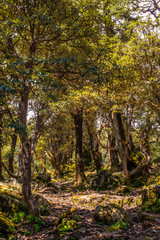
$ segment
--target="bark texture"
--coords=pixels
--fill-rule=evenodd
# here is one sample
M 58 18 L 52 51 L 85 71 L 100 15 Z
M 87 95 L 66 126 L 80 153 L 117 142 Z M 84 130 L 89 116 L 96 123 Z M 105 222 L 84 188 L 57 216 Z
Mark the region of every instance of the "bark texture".
M 32 157 L 31 146 L 31 142 L 28 138 L 27 133 L 27 128 L 26 130 L 27 124 L 27 119 L 28 103 L 29 93 L 29 89 L 26 85 L 25 87 L 21 92 L 20 114 L 21 130 L 21 136 L 22 156 L 22 193 L 24 200 L 26 203 L 30 212 L 35 215 L 37 216 L 39 215 L 39 211 L 38 204 L 34 201 L 31 189 L 31 169 Z
M 9 168 L 10 172 L 14 173 L 14 166 L 13 168 L 14 157 L 16 145 L 17 139 L 17 134 L 15 133 L 12 137 L 12 141 L 10 153 L 9 162 Z
M 124 144 L 126 140 L 125 135 L 124 128 L 122 122 L 121 113 L 117 112 L 114 112 L 112 116 L 113 122 L 113 127 L 114 131 L 115 139 L 117 143 L 119 154 L 122 161 L 123 161 L 124 157 Z
M 117 168 L 119 164 L 118 153 L 117 149 L 113 149 L 116 148 L 116 144 L 115 137 L 109 134 L 108 134 L 109 150 L 109 155 L 110 165 L 112 169 L 113 167 Z
M 3 180 L 2 171 L 2 166 L 3 168 L 2 163 L 2 129 L 3 125 L 2 127 L 3 123 L 3 119 L 2 121 L 3 117 L 3 114 L 0 110 L 0 180 Z
M 90 142 L 91 151 L 91 155 L 92 161 L 94 161 L 97 173 L 99 171 L 100 171 L 103 165 L 102 162 L 102 155 L 100 151 L 99 150 L 99 144 L 96 140 L 91 130 L 90 131 L 90 127 L 88 123 L 87 122 L 87 126 Z
M 83 112 L 84 111 L 80 110 L 75 114 L 74 115 L 75 130 L 76 142 L 76 175 L 75 180 L 77 184 L 80 184 L 84 182 L 85 175 L 84 174 L 84 166 L 82 152 L 82 139 L 83 133 L 82 129 L 83 121 Z
M 120 158 L 121 158 L 123 165 L 123 169 L 128 179 L 129 177 L 130 179 L 129 175 L 128 166 L 127 167 L 128 162 L 128 158 L 129 154 L 128 144 L 126 143 L 126 139 L 124 127 L 122 121 L 121 113 L 119 112 L 114 112 L 112 115 L 113 125 L 114 133 L 118 148 Z

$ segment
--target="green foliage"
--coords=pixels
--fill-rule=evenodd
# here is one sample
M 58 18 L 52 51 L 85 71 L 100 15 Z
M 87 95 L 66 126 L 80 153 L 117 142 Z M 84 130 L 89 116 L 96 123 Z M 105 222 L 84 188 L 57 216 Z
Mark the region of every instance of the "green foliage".
M 107 227 L 107 230 L 112 231 L 114 231 L 126 229 L 130 226 L 130 224 L 121 220 L 117 221 L 115 224 L 111 225 L 108 229 Z
M 36 232 L 38 232 L 40 228 L 39 224 L 37 223 L 35 224 L 33 224 L 35 231 Z
M 33 233 L 25 229 L 24 232 L 23 230 L 24 235 L 29 236 L 27 235 L 32 235 Z
M 159 214 L 160 212 L 160 200 L 159 198 L 156 202 L 152 199 L 150 199 L 143 205 L 142 210 L 149 213 L 155 213 Z
M 141 239 L 139 240 L 151 240 L 151 238 L 150 237 L 146 237 Z
M 28 224 L 32 224 L 33 228 L 34 226 L 34 231 L 37 232 L 40 230 L 41 226 L 45 226 L 45 222 L 40 218 L 33 215 L 28 215 L 27 218 L 27 222 Z M 29 233 L 29 232 L 25 234 L 27 235 L 31 233 Z
M 45 226 L 45 222 L 40 218 L 33 215 L 28 215 L 27 218 L 28 220 L 27 221 L 28 223 L 32 223 L 39 224 Z
M 16 240 L 16 239 L 15 235 L 11 234 L 13 235 L 10 235 L 8 240 Z
M 75 220 L 68 220 L 67 218 L 63 218 L 61 225 L 59 227 L 59 231 L 63 233 L 65 233 L 65 232 L 73 230 L 76 226 L 77 228 L 77 224 Z
M 13 216 L 12 221 L 18 223 L 16 222 L 21 222 L 25 219 L 23 218 L 27 215 L 23 212 L 15 212 L 14 214 L 14 218 Z
M 129 224 L 123 221 L 119 220 L 118 222 L 114 224 L 114 226 L 120 229 L 127 229 L 129 225 Z
M 58 233 L 60 237 L 65 236 L 66 232 L 71 231 L 72 231 L 76 228 L 79 227 L 78 223 L 80 220 L 80 218 L 75 212 L 76 209 L 74 208 L 70 208 L 70 209 L 60 215 L 60 217 L 56 220 L 55 225 L 55 227 L 54 232 L 58 232 Z

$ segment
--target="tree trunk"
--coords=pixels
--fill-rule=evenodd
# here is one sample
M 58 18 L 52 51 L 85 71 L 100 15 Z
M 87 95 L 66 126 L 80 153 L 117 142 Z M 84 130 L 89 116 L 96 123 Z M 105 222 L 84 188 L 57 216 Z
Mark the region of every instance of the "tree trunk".
M 20 150 L 18 158 L 19 164 L 18 168 L 18 172 L 17 176 L 21 178 L 22 178 L 22 152 L 21 147 L 20 145 Z
M 15 132 L 14 135 L 12 137 L 12 141 L 10 154 L 9 161 L 9 169 L 13 174 L 14 172 L 13 164 L 14 160 L 14 157 L 16 145 L 17 139 L 17 135 Z
M 100 171 L 103 165 L 102 162 L 102 155 L 99 150 L 99 146 L 98 141 L 96 144 L 96 141 L 91 131 L 90 130 L 89 124 L 87 122 L 87 127 L 90 141 L 91 153 L 91 157 L 95 164 L 96 170 L 97 172 Z
M 53 153 L 52 156 L 52 164 L 55 172 L 54 173 L 55 178 L 59 178 L 61 174 L 60 167 L 60 163 L 61 159 L 60 158 L 61 156 L 60 155 L 62 154 L 58 153 Z
M 113 167 L 117 168 L 119 164 L 118 153 L 116 149 L 114 150 L 112 150 L 116 147 L 115 138 L 115 137 L 109 134 L 108 133 L 109 148 L 109 153 L 110 167 L 113 168 Z
M 2 118 L 3 118 L 3 114 L 4 113 L 0 112 L 0 180 L 3 180 L 4 179 L 2 175 L 2 129 L 3 125 L 2 127 L 3 123 Z
M 124 145 L 125 141 L 126 141 L 124 128 L 122 122 L 121 113 L 117 112 L 114 112 L 112 116 L 113 122 L 113 127 L 114 131 L 115 139 L 117 143 L 119 154 L 122 161 L 123 161 L 124 157 Z
M 82 129 L 83 121 L 83 112 L 84 111 L 80 110 L 75 114 L 74 115 L 75 130 L 76 142 L 76 173 L 75 180 L 78 185 L 84 182 L 85 177 L 84 172 L 84 166 L 82 152 L 82 139 L 83 133 Z
M 133 141 L 131 134 L 129 137 L 129 145 L 132 152 L 136 153 L 136 149 L 134 144 Z
M 22 195 L 28 207 L 29 211 L 33 214 L 37 216 L 39 215 L 39 210 L 38 205 L 34 200 L 32 195 L 31 186 L 31 169 L 32 157 L 31 146 L 31 142 L 28 138 L 27 133 L 27 119 L 28 103 L 29 93 L 29 89 L 26 85 L 25 87 L 21 92 L 20 114 L 21 130 L 21 136 L 22 156 Z
M 126 139 L 124 127 L 122 121 L 121 113 L 119 112 L 115 112 L 112 114 L 113 126 L 114 131 L 115 139 L 117 143 L 119 154 L 123 164 L 123 169 L 127 177 L 128 179 L 129 177 L 129 173 L 127 164 L 128 162 L 128 155 L 129 153 L 128 144 L 126 144 Z
M 97 145 L 93 151 L 93 158 L 95 163 L 96 169 L 97 172 L 101 170 L 103 165 L 102 162 L 102 155 L 100 151 L 99 150 L 99 145 L 97 142 Z

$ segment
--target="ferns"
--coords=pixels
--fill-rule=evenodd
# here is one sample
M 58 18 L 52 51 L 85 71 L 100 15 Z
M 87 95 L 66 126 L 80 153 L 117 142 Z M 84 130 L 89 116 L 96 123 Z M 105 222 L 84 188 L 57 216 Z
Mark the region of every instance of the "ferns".
M 6 216 L 4 213 L 0 212 L 0 232 L 5 232 L 12 231 L 14 229 L 14 225 L 12 221 L 7 217 Z

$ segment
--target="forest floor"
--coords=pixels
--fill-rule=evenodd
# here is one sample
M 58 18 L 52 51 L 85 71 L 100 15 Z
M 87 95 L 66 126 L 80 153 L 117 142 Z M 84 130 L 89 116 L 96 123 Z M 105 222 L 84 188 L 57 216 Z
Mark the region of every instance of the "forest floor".
M 136 205 L 136 199 L 141 195 L 141 190 L 137 189 L 131 192 L 130 192 L 129 196 L 118 194 L 113 191 L 92 191 L 94 190 L 76 191 L 73 187 L 73 183 L 68 181 L 69 182 L 64 182 L 58 183 L 61 190 L 57 193 L 52 192 L 52 189 L 46 188 L 47 189 L 40 188 L 37 193 L 40 194 L 47 199 L 50 203 L 50 215 L 48 216 L 42 217 L 45 222 L 45 226 L 41 228 L 39 232 L 35 233 L 30 236 L 25 236 L 18 232 L 17 239 L 20 240 L 33 240 L 37 239 L 50 240 L 66 239 L 71 240 L 92 240 L 96 239 L 125 240 L 160 240 L 160 214 L 148 214 L 147 220 L 139 221 L 137 215 L 139 211 L 139 206 Z M 115 231 L 108 231 L 107 226 L 97 223 L 94 219 L 94 211 L 97 205 L 104 200 L 109 202 L 120 201 L 127 202 L 129 198 L 130 205 L 125 205 L 124 203 L 124 208 L 129 214 L 132 220 L 130 226 L 123 230 Z M 73 207 L 77 217 L 77 225 L 73 229 L 61 232 L 55 231 L 54 232 L 55 228 L 54 224 L 61 214 L 65 212 Z

